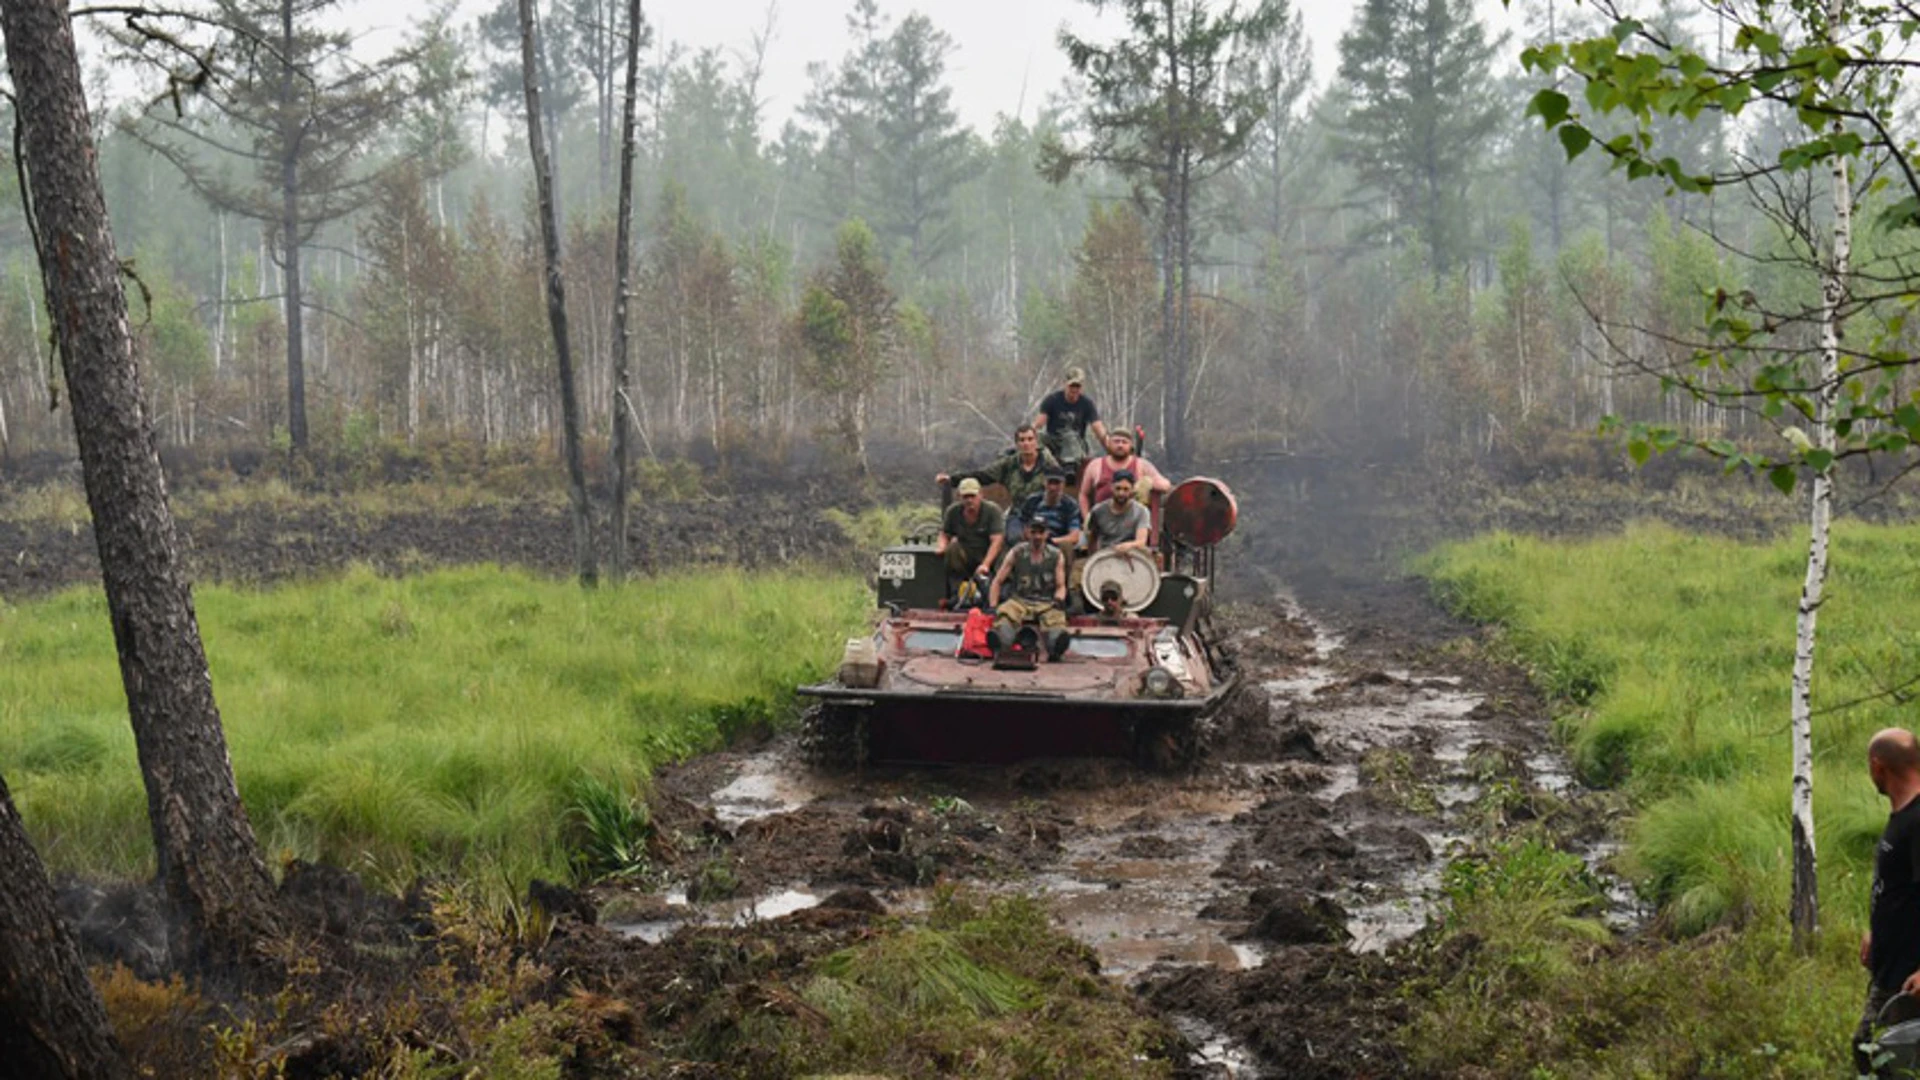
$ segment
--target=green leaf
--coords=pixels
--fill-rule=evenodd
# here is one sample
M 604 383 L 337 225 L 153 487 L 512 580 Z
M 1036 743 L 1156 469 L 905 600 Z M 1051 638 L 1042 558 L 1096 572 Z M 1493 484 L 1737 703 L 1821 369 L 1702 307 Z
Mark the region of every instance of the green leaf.
M 1635 439 L 1628 442 L 1627 450 L 1629 455 L 1636 466 L 1644 466 L 1651 456 L 1651 447 L 1648 442 L 1643 439 Z
M 1585 127 L 1575 124 L 1569 124 L 1559 128 L 1557 134 L 1569 161 L 1575 159 L 1589 147 L 1593 140 L 1593 136 Z
M 1611 30 L 1611 35 L 1616 42 L 1623 43 L 1642 29 L 1642 23 L 1635 19 L 1629 18 L 1623 18 L 1614 24 Z
M 1784 464 L 1776 466 L 1769 471 L 1768 477 L 1771 483 L 1784 494 L 1792 494 L 1796 483 L 1796 477 L 1792 467 Z
M 1825 450 L 1810 450 L 1804 456 L 1807 465 L 1817 473 L 1823 473 L 1832 466 L 1834 458 L 1833 452 Z
M 1528 114 L 1540 116 L 1546 128 L 1552 128 L 1566 121 L 1570 112 L 1571 103 L 1567 95 L 1551 88 L 1541 90 L 1535 94 L 1528 106 Z

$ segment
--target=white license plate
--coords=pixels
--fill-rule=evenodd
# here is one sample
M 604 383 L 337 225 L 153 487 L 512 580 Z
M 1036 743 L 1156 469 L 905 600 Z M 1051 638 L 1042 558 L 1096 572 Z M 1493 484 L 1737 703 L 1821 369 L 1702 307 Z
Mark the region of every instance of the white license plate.
M 913 555 L 904 553 L 883 553 L 880 557 L 878 576 L 883 579 L 898 581 L 915 579 L 915 561 Z

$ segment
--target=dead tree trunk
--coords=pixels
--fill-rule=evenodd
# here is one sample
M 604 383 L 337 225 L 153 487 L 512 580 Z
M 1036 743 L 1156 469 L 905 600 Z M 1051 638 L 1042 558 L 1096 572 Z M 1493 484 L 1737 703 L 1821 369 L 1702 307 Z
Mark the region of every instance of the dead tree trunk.
M 582 586 L 592 587 L 598 580 L 591 526 L 591 515 L 580 443 L 580 416 L 571 355 L 551 168 L 542 132 L 539 65 L 532 0 L 518 0 L 523 68 L 523 88 L 526 100 L 530 149 L 535 178 L 544 247 L 547 308 L 555 347 L 561 402 L 564 448 L 572 509 L 576 570 Z
M 631 228 L 633 177 L 635 153 L 635 119 L 640 48 L 643 28 L 641 0 L 628 0 L 625 84 L 622 119 L 615 262 L 616 291 L 613 328 L 612 483 L 609 527 L 611 572 L 617 583 L 627 572 L 627 506 L 629 482 L 630 430 L 632 405 L 630 393 L 629 322 L 631 287 Z
M 43 1078 L 118 1080 L 132 1075 L 115 1040 L 100 997 L 72 939 L 56 911 L 47 876 L 0 777 L 0 1080 L 39 1080 Z
M 67 387 L 122 677 L 146 788 L 160 881 L 198 959 L 237 958 L 274 926 L 273 889 L 234 780 L 149 420 L 144 410 L 117 258 L 99 180 L 93 141 L 65 0 L 0 0 L 0 25 L 19 103 L 28 179 L 25 195 Z
M 304 314 L 302 306 L 301 223 L 299 200 L 299 129 L 305 119 L 297 113 L 293 61 L 293 5 L 291 0 L 281 0 L 281 50 L 282 84 L 280 102 L 283 129 L 281 170 L 282 214 L 280 225 L 285 286 L 284 306 L 287 332 L 286 351 L 288 390 L 288 433 L 293 448 L 304 450 L 308 444 L 304 360 Z

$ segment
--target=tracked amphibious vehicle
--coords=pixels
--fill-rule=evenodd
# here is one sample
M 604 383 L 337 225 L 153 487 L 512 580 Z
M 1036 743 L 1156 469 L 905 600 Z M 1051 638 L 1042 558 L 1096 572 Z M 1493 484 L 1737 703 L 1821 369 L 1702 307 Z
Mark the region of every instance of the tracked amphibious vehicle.
M 1207 725 L 1238 686 L 1239 674 L 1220 649 L 1211 625 L 1216 545 L 1234 529 L 1238 509 L 1225 484 L 1200 477 L 1183 482 L 1153 504 L 1154 534 L 1151 552 L 1099 552 L 1087 560 L 1082 588 L 1087 612 L 1069 618 L 1070 643 L 1058 661 L 1011 649 L 985 659 L 961 653 L 967 613 L 950 607 L 943 561 L 930 542 L 906 542 L 881 552 L 875 581 L 880 617 L 871 636 L 850 639 L 836 678 L 797 689 L 817 702 L 806 714 L 802 737 L 809 759 L 823 768 L 849 768 L 872 764 L 996 764 L 1046 757 L 1120 757 L 1163 769 L 1191 761 L 1199 752 Z

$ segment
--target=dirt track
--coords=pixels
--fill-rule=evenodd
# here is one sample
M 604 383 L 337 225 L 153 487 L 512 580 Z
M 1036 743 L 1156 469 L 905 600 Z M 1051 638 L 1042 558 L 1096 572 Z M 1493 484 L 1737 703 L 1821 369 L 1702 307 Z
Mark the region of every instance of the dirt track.
M 1101 968 L 1184 1035 L 1185 1076 L 1406 1076 L 1393 1033 L 1404 1017 L 1396 988 L 1430 959 L 1409 943 L 1431 909 L 1445 859 L 1503 820 L 1553 815 L 1598 841 L 1602 826 L 1571 792 L 1546 736 L 1545 710 L 1519 671 L 1479 659 L 1474 632 L 1434 609 L 1418 585 L 1386 572 L 1381 556 L 1392 540 L 1371 535 L 1365 518 L 1322 523 L 1320 545 L 1298 519 L 1304 502 L 1254 476 L 1236 483 L 1249 517 L 1226 556 L 1227 635 L 1251 683 L 1262 689 L 1196 770 L 1180 776 L 1150 775 L 1116 762 L 1038 762 L 1006 769 L 820 775 L 799 764 L 791 736 L 694 760 L 662 776 L 655 808 L 672 879 L 656 891 L 602 890 L 599 923 L 629 939 L 615 965 L 608 935 L 584 926 L 555 945 L 575 970 L 609 963 L 657 993 L 678 981 L 679 957 L 700 936 L 689 928 L 734 926 L 802 953 L 861 927 L 873 908 L 919 910 L 939 883 L 1044 895 L 1060 925 L 1095 950 Z M 284 517 L 208 517 L 185 524 L 202 575 L 262 581 L 362 560 L 393 569 L 482 559 L 562 571 L 567 526 L 558 509 L 531 506 L 362 521 L 322 512 Z M 646 569 L 696 562 L 764 563 L 843 552 L 837 530 L 810 512 L 768 503 L 740 530 L 740 505 L 717 501 L 651 507 L 635 525 Z M 0 534 L 0 596 L 14 597 L 86 578 L 93 572 L 90 537 L 82 530 L 60 535 Z

